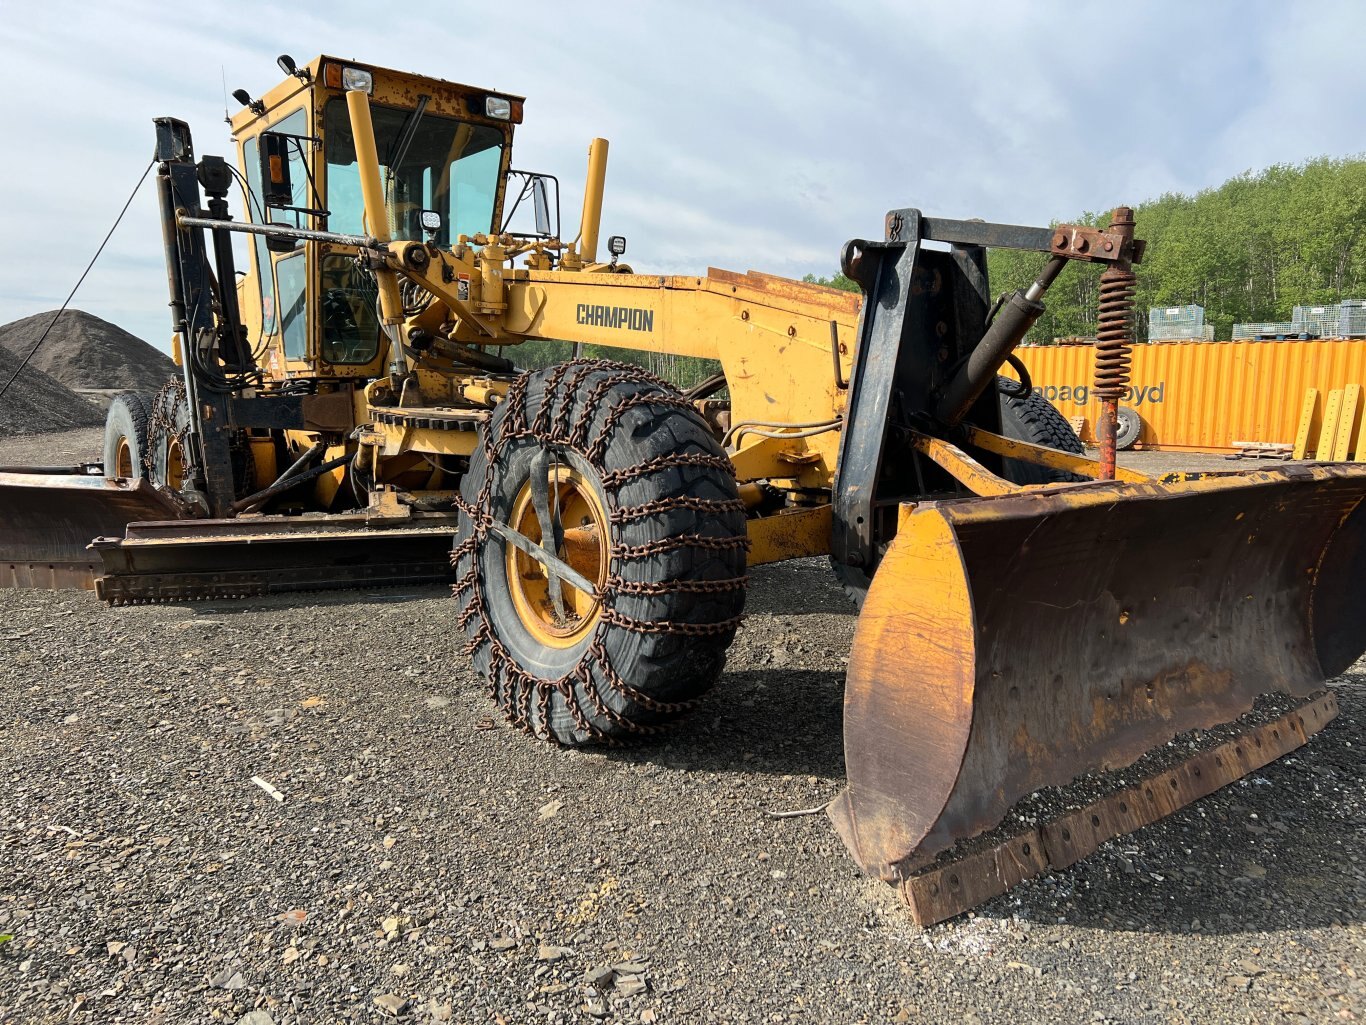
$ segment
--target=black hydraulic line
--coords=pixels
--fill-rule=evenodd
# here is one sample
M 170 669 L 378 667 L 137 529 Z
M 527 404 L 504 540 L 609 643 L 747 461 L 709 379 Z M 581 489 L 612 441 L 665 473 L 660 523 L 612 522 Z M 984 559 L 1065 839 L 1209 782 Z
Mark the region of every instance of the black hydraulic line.
M 323 454 L 327 446 L 325 441 L 318 441 L 311 446 L 263 491 L 267 491 L 281 486 L 301 472 L 312 461 Z M 249 496 L 239 501 L 243 503 L 250 503 L 243 507 L 248 508 L 253 504 L 258 504 L 256 496 Z
M 683 393 L 685 398 L 695 401 L 707 398 L 723 389 L 727 383 L 724 373 L 719 373 L 709 377 Z
M 43 343 L 51 330 L 66 310 L 69 304 L 99 257 L 133 201 L 155 162 L 154 158 L 143 172 L 129 197 L 82 274 L 56 314 L 36 342 L 0 391 L 0 399 L 7 392 L 32 357 Z
M 443 354 L 449 354 L 450 358 L 476 368 L 496 373 L 508 373 L 515 372 L 516 368 L 513 361 L 473 347 L 454 342 L 449 342 L 443 347 Z
M 831 344 L 834 378 L 837 389 L 848 390 L 848 382 L 843 376 L 840 358 L 840 352 L 838 334 L 838 324 L 833 319 L 830 323 Z
M 1019 382 L 1012 382 L 1001 390 L 1010 397 L 1017 398 L 1027 397 L 1033 389 L 1031 376 L 1026 365 L 1016 354 L 1013 353 L 1007 356 L 1006 361 L 1016 372 L 1019 376 Z
M 291 478 L 324 452 L 326 448 L 326 442 L 318 441 L 311 446 L 268 487 L 273 487 Z

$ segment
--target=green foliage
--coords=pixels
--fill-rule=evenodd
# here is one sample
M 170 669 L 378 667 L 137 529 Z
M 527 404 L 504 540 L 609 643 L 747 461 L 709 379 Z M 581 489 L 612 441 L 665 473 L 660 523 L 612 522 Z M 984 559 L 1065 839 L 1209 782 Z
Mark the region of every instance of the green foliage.
M 1279 164 L 1256 173 L 1250 171 L 1196 195 L 1166 194 L 1136 207 L 1136 235 L 1149 243 L 1138 272 L 1135 336 L 1146 341 L 1148 308 L 1199 304 L 1205 308 L 1206 323 L 1215 325 L 1215 338 L 1229 339 L 1234 322 L 1289 321 L 1292 306 L 1326 304 L 1366 295 L 1366 160 L 1321 158 L 1297 165 Z M 1094 335 L 1100 266 L 1073 263 L 1061 274 L 1046 297 L 1047 310 L 1030 334 L 1030 341 L 1045 342 L 1058 337 Z M 1044 264 L 1042 254 L 994 250 L 989 253 L 989 276 L 995 294 L 1028 287 Z M 1108 223 L 1109 212 L 1083 214 L 1070 222 L 1097 225 Z M 846 288 L 842 274 L 831 280 L 807 276 L 808 281 Z
M 0 947 L 14 940 L 14 936 L 11 934 L 0 934 Z
M 808 274 L 803 277 L 802 282 L 838 289 L 843 291 L 860 292 L 860 286 L 841 272 L 837 272 L 834 276 L 829 278 Z

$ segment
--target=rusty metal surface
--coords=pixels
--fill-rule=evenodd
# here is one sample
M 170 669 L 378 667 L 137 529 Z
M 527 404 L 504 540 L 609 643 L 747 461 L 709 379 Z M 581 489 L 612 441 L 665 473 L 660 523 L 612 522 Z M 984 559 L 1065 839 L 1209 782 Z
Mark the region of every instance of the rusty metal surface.
M 1306 696 L 1348 666 L 1366 645 L 1366 562 L 1361 535 L 1366 531 L 1366 468 L 1298 466 L 1269 471 L 1153 484 L 1104 483 L 904 508 L 898 534 L 873 582 L 855 635 L 846 690 L 845 742 L 849 787 L 832 812 L 842 836 L 864 870 L 892 880 L 923 859 L 995 826 L 1019 797 L 1092 770 L 1124 767 L 1180 732 L 1233 721 L 1268 691 Z
M 911 876 L 900 884 L 899 891 L 915 922 L 923 927 L 938 923 L 977 906 L 1027 880 L 1043 874 L 1051 868 L 1039 831 L 1033 829 L 943 865 Z
M 91 545 L 101 573 L 94 587 L 101 598 L 114 604 L 195 600 L 327 589 L 418 585 L 451 581 L 449 555 L 455 532 L 454 516 L 419 513 L 399 526 L 373 527 L 362 512 L 334 515 L 245 517 L 236 519 L 157 521 L 129 524 L 125 536 L 99 538 Z
M 1099 479 L 1101 468 L 1099 463 L 1085 456 L 999 435 L 968 424 L 963 426 L 962 433 L 965 443 L 982 450 L 1000 455 L 1007 458 L 1045 467 L 1076 473 L 1088 478 Z M 1149 475 L 1123 467 L 1115 467 L 1114 479 L 1136 483 L 1148 482 L 1152 479 Z
M 705 276 L 719 284 L 728 285 L 770 295 L 784 302 L 817 304 L 823 308 L 843 313 L 849 321 L 858 316 L 863 298 L 861 294 L 807 282 L 799 281 L 752 270 L 742 273 L 709 267 Z
M 1244 729 L 1232 739 L 1188 757 L 1172 767 L 1116 791 L 1096 801 L 978 851 L 911 875 L 901 883 L 900 892 L 918 925 L 928 926 L 955 916 L 1005 892 L 1022 881 L 1052 870 L 1064 869 L 1097 850 L 1106 841 L 1144 827 L 1242 777 L 1306 743 L 1338 713 L 1335 695 L 1326 693 L 1271 721 Z
M 832 510 L 828 504 L 809 508 L 784 510 L 772 515 L 753 518 L 746 521 L 747 532 L 751 545 L 747 565 L 753 566 L 795 558 L 805 558 L 829 553 L 832 524 Z
M 1101 229 L 1080 225 L 1059 225 L 1052 230 L 1049 251 L 1054 255 L 1063 256 L 1071 260 L 1090 262 L 1112 262 L 1121 261 L 1137 263 L 1141 261 L 1145 243 L 1133 238 L 1131 213 L 1130 224 L 1127 232 L 1112 222 L 1108 229 Z
M 127 481 L 94 475 L 15 472 L 0 473 L 0 587 L 52 589 L 92 587 L 99 558 L 86 549 L 93 538 L 106 534 L 121 534 L 128 523 L 138 519 L 164 519 L 178 512 L 143 480 Z

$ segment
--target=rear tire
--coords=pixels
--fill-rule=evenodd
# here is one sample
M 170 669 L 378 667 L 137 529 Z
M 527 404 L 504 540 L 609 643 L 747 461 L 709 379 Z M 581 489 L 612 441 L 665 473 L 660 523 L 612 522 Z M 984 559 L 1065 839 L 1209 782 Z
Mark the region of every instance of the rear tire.
M 107 410 L 103 449 L 103 461 L 105 476 L 135 479 L 143 477 L 145 456 L 147 449 L 150 413 L 145 396 L 130 392 L 115 396 Z
M 569 745 L 609 742 L 630 734 L 652 732 L 684 713 L 719 678 L 745 602 L 745 514 L 729 461 L 700 414 L 675 390 L 637 366 L 598 360 L 575 360 L 519 378 L 495 412 L 461 482 L 459 540 L 453 550 L 460 624 L 470 638 L 468 649 L 492 696 L 511 723 L 536 736 Z M 552 609 L 544 572 L 489 526 L 496 522 L 540 542 L 540 524 L 525 515 L 535 476 L 547 472 L 567 536 L 555 553 L 598 585 L 596 599 L 563 585 L 567 614 Z

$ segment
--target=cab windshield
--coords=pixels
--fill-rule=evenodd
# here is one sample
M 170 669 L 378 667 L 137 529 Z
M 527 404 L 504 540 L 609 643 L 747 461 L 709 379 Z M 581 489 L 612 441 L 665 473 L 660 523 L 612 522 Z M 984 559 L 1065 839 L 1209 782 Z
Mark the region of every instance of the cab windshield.
M 442 226 L 433 239 L 438 245 L 449 246 L 456 236 L 491 232 L 503 151 L 503 133 L 497 129 L 430 113 L 372 105 L 372 115 L 392 238 L 421 241 L 420 213 L 427 209 L 441 215 Z M 351 124 L 344 98 L 333 98 L 325 107 L 326 205 L 329 211 L 327 229 L 336 233 L 367 234 Z

